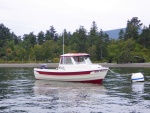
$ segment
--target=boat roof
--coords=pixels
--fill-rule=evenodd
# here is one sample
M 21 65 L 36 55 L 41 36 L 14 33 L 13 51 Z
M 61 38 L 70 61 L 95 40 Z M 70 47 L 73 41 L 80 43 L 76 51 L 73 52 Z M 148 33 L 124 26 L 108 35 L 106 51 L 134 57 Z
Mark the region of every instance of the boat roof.
M 61 57 L 65 57 L 76 56 L 89 56 L 89 54 L 85 53 L 69 53 L 61 55 Z

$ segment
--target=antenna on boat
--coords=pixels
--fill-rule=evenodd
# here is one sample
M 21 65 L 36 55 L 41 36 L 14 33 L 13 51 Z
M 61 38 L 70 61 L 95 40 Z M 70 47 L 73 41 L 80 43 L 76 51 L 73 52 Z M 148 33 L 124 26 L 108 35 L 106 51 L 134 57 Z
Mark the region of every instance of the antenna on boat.
M 64 54 L 64 30 L 63 32 L 63 56 Z M 63 65 L 64 63 L 64 55 L 63 57 Z
M 63 33 L 63 55 L 64 53 L 64 31 Z

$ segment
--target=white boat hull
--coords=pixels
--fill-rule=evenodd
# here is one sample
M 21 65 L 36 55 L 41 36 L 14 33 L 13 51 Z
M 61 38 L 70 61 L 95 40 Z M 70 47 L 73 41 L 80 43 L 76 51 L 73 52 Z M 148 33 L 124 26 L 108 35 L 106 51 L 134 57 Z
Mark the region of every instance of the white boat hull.
M 82 71 L 84 70 L 80 71 L 82 70 L 70 71 L 63 70 L 51 69 L 44 69 L 34 68 L 34 74 L 36 79 L 43 79 L 48 80 L 59 81 L 63 81 L 78 82 L 82 82 L 97 83 L 101 84 L 107 73 L 108 69 L 109 68 L 104 68 L 97 70 L 90 70 Z

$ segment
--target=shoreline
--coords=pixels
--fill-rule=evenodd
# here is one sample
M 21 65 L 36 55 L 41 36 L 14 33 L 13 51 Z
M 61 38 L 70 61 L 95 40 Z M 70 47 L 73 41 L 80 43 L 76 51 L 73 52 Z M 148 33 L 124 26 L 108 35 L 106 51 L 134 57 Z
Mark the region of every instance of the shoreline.
M 48 68 L 57 68 L 58 67 L 58 63 L 13 63 L 11 64 L 7 63 L 3 63 L 5 64 L 0 64 L 0 68 L 3 67 L 34 67 L 32 68 L 36 67 L 34 68 L 40 67 L 41 64 L 46 64 Z M 145 67 L 150 68 L 150 63 L 127 63 L 123 64 L 111 63 L 93 63 L 95 64 L 99 64 L 105 67 Z

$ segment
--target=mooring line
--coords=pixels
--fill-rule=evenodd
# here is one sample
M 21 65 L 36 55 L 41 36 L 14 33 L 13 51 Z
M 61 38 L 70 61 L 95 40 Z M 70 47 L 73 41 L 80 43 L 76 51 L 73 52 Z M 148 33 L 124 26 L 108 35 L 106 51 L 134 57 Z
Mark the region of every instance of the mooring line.
M 128 74 L 128 76 L 133 74 L 131 73 L 127 74 L 123 74 L 117 73 L 113 71 L 110 69 L 109 70 L 110 72 L 116 75 L 127 76 Z
M 110 69 L 109 70 L 110 72 L 114 74 L 119 74 L 120 76 L 120 74 L 115 72 Z

